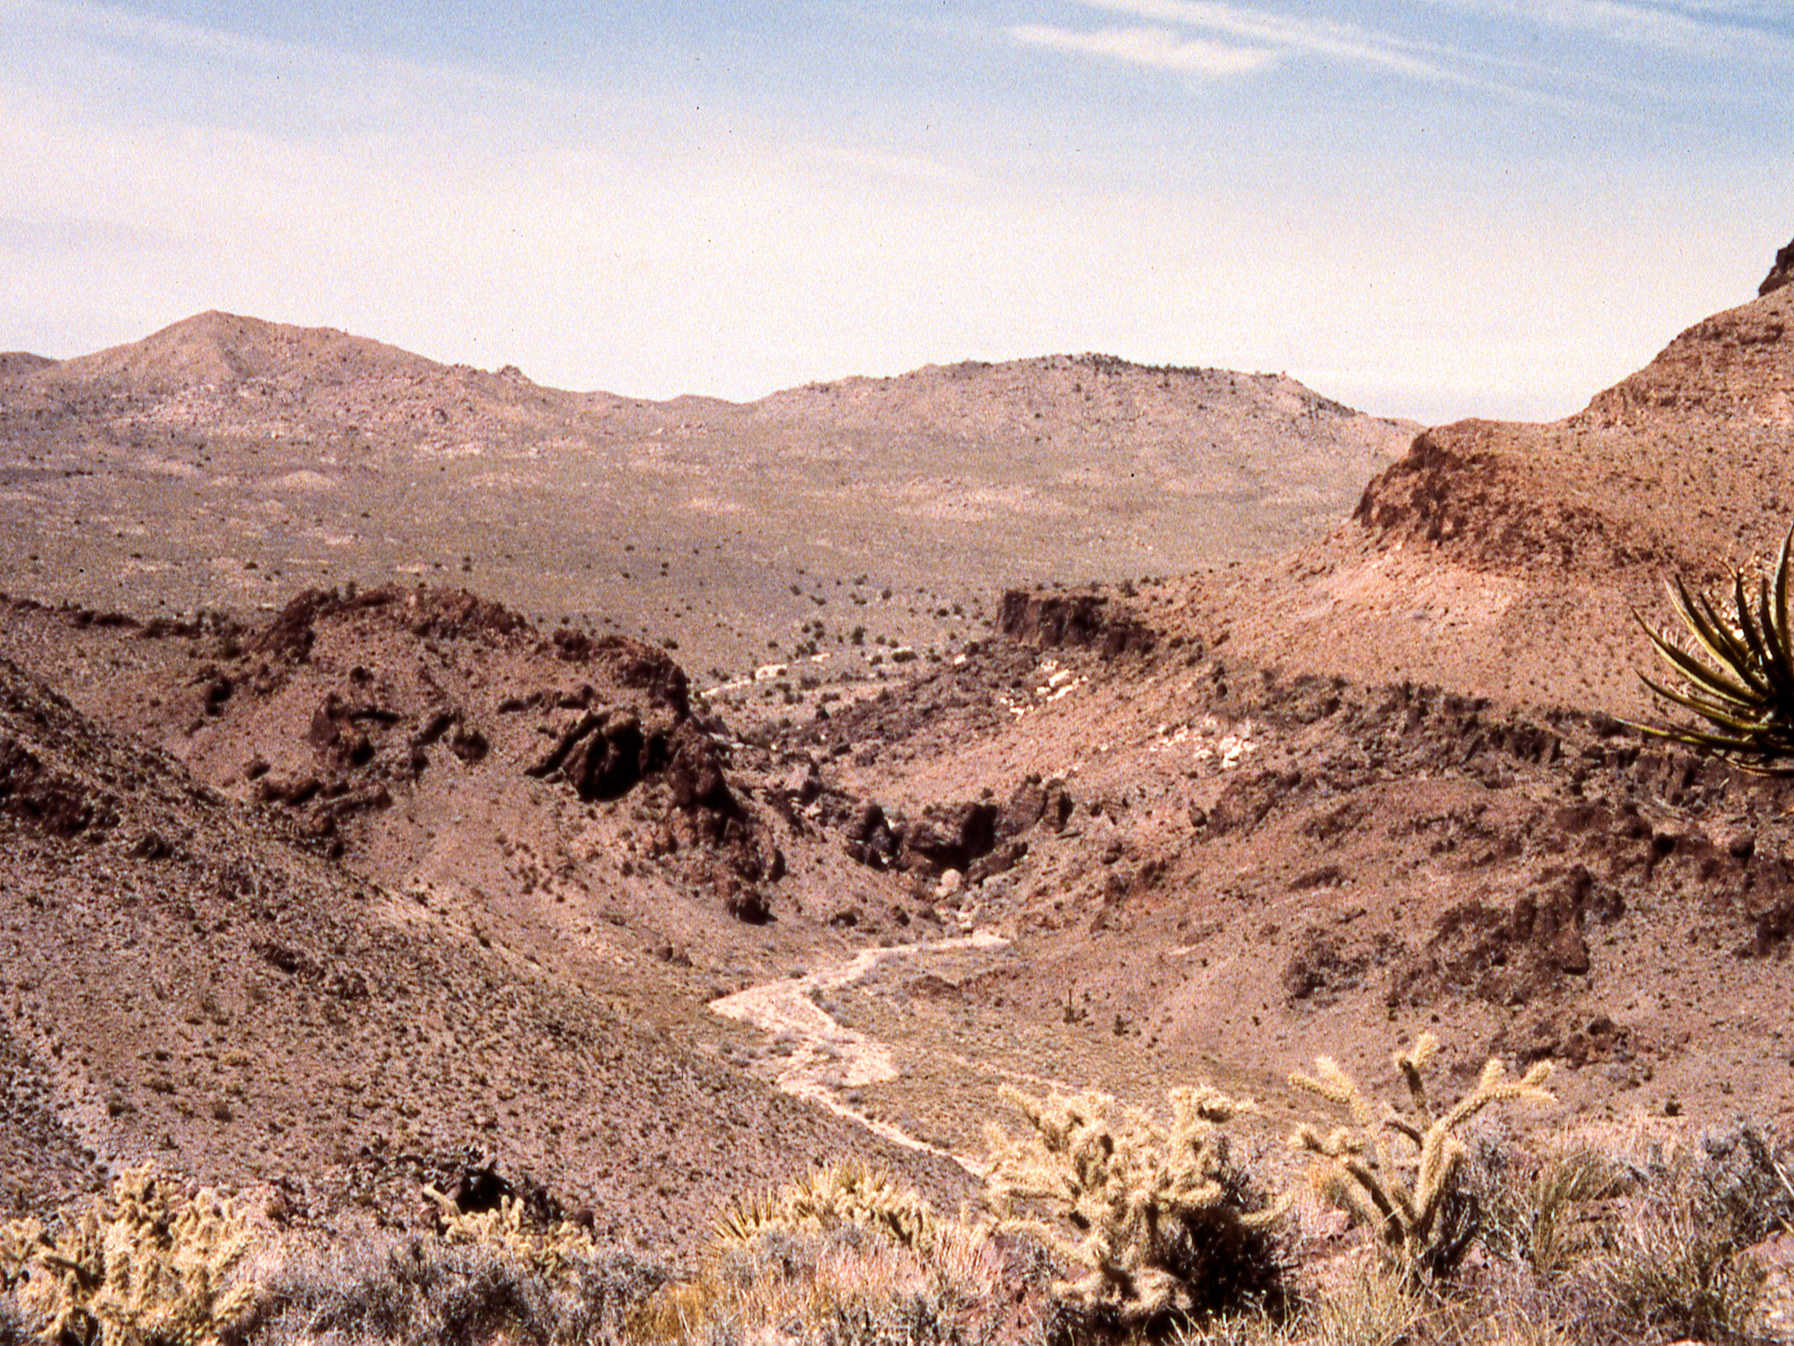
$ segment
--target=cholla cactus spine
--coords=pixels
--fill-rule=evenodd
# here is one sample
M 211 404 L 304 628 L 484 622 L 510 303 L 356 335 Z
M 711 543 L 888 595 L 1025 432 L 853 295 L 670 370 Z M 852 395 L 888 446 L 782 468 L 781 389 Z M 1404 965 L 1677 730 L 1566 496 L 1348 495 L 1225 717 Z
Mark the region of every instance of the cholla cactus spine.
M 1350 1123 L 1325 1132 L 1306 1124 L 1293 1135 L 1291 1143 L 1328 1162 L 1317 1166 L 1318 1184 L 1328 1199 L 1377 1230 L 1385 1248 L 1412 1274 L 1449 1271 L 1466 1249 L 1474 1230 L 1453 1232 L 1442 1229 L 1441 1218 L 1454 1176 L 1469 1151 L 1455 1132 L 1483 1109 L 1502 1102 L 1551 1103 L 1556 1099 L 1543 1085 L 1550 1072 L 1549 1062 L 1536 1063 L 1521 1079 L 1509 1079 L 1500 1060 L 1489 1059 L 1475 1088 L 1442 1116 L 1436 1116 L 1425 1085 L 1425 1072 L 1438 1052 L 1438 1040 L 1430 1033 L 1421 1035 L 1410 1050 L 1392 1056 L 1408 1090 L 1411 1115 L 1405 1117 L 1386 1104 L 1382 1119 L 1356 1082 L 1331 1057 L 1318 1057 L 1316 1075 L 1293 1074 L 1291 1083 L 1330 1102 L 1345 1113 Z M 1390 1141 L 1391 1134 L 1404 1138 L 1417 1152 L 1411 1160 L 1399 1155 Z
M 425 1186 L 425 1195 L 438 1206 L 442 1214 L 442 1235 L 446 1242 L 488 1247 L 500 1250 L 550 1281 L 575 1275 L 578 1265 L 597 1256 L 598 1249 L 582 1226 L 559 1220 L 535 1227 L 526 1219 L 525 1203 L 512 1196 L 501 1197 L 497 1207 L 483 1211 L 463 1212 L 453 1199 L 433 1186 Z

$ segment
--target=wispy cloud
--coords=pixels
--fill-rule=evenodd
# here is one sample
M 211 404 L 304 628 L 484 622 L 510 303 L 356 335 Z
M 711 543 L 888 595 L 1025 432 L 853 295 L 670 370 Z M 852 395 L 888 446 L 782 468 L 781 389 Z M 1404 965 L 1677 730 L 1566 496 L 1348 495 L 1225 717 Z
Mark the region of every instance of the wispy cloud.
M 1700 60 L 1782 65 L 1794 62 L 1794 42 L 1786 7 L 1755 4 L 1653 4 L 1627 0 L 1428 0 L 1436 6 L 1514 20 L 1563 31 L 1586 34 L 1619 45 L 1654 49 Z
M 1167 70 L 1212 77 L 1222 77 L 1254 72 L 1278 60 L 1278 53 L 1270 48 L 1240 46 L 1186 38 L 1174 29 L 1159 27 L 1106 28 L 1085 33 L 1046 25 L 1020 25 L 1008 29 L 1011 36 L 1024 43 Z
M 1289 17 L 1265 10 L 1208 0 L 1081 0 L 1087 7 L 1262 44 L 1286 54 L 1324 57 L 1431 81 L 1458 83 L 1472 82 L 1457 60 L 1461 54 L 1337 20 Z

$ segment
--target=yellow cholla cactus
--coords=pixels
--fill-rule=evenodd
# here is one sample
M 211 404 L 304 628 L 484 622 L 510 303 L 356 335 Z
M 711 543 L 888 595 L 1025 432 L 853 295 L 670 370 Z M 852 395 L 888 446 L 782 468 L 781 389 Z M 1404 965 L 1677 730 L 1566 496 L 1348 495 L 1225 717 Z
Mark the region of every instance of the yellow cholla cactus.
M 1387 1103 L 1378 1107 L 1331 1057 L 1318 1057 L 1316 1075 L 1293 1074 L 1291 1084 L 1332 1103 L 1349 1122 L 1324 1132 L 1312 1124 L 1300 1127 L 1290 1143 L 1317 1156 L 1316 1184 L 1326 1198 L 1377 1231 L 1383 1246 L 1408 1274 L 1447 1275 L 1463 1257 L 1478 1231 L 1473 1209 L 1452 1210 L 1453 1179 L 1469 1151 L 1455 1132 L 1489 1106 L 1507 1102 L 1552 1103 L 1556 1097 L 1542 1086 L 1550 1074 L 1550 1063 L 1538 1062 L 1520 1079 L 1510 1079 L 1498 1058 L 1488 1060 L 1474 1089 L 1443 1114 L 1434 1113 L 1423 1076 L 1440 1049 L 1438 1039 L 1428 1032 L 1392 1058 L 1407 1087 L 1410 1110 L 1406 1116 Z M 1414 1153 L 1404 1155 L 1391 1141 L 1398 1136 Z
M 147 1166 L 118 1175 L 108 1196 L 97 1198 L 76 1218 L 66 1220 L 53 1235 L 34 1222 L 15 1222 L 5 1229 L 3 1262 L 19 1305 L 45 1340 L 103 1346 L 210 1346 L 250 1314 L 258 1291 L 254 1284 L 233 1280 L 233 1273 L 253 1246 L 246 1220 L 215 1192 L 205 1188 L 189 1198 Z
M 1173 1121 L 1168 1129 L 1149 1113 L 1098 1092 L 1040 1100 L 1007 1088 L 1002 1094 L 1026 1119 L 1030 1128 L 1014 1138 L 993 1127 L 989 1133 L 993 1162 L 986 1179 L 987 1195 L 1005 1227 L 1030 1233 L 1083 1274 L 1056 1287 L 1062 1303 L 1107 1327 L 1146 1329 L 1216 1310 L 1281 1305 L 1286 1264 L 1272 1229 L 1288 1205 L 1262 1196 L 1232 1156 L 1224 1126 L 1255 1107 L 1204 1084 L 1168 1091 Z
M 442 1236 L 445 1242 L 489 1247 L 502 1252 L 551 1282 L 577 1276 L 578 1266 L 597 1257 L 600 1252 L 586 1230 L 577 1224 L 560 1220 L 537 1224 L 527 1219 L 523 1201 L 511 1196 L 502 1196 L 497 1207 L 481 1212 L 461 1212 L 453 1198 L 426 1184 L 425 1193 L 442 1211 Z
M 850 1224 L 878 1230 L 908 1249 L 925 1253 L 938 1233 L 936 1219 L 928 1200 L 886 1171 L 851 1159 L 821 1168 L 773 1192 L 731 1202 L 714 1221 L 713 1228 L 718 1240 L 725 1245 L 751 1243 L 767 1231 L 820 1232 Z

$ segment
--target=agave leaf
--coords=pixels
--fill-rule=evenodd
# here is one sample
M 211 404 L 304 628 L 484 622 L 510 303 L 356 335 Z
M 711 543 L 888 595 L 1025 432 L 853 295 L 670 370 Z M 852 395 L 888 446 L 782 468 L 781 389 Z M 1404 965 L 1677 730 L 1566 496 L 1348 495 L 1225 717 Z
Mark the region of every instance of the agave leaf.
M 1670 596 L 1682 623 L 1722 667 L 1733 670 L 1749 685 L 1766 694 L 1769 689 L 1760 679 L 1752 678 L 1753 662 L 1750 648 L 1732 624 L 1721 616 L 1710 599 L 1705 594 L 1691 594 L 1678 578 Z
M 1762 620 L 1768 636 L 1775 665 L 1794 683 L 1794 632 L 1790 626 L 1788 595 L 1791 554 L 1790 543 L 1794 543 L 1794 528 L 1790 528 L 1782 543 L 1770 578 L 1763 582 Z
M 1791 555 L 1791 546 L 1794 542 L 1794 526 L 1791 526 L 1782 543 L 1774 571 L 1773 607 L 1775 620 L 1774 625 L 1784 662 L 1794 668 L 1794 640 L 1791 635 L 1788 593 Z
M 1636 728 L 1642 733 L 1655 738 L 1722 752 L 1749 752 L 1756 748 L 1755 740 L 1741 737 L 1726 737 L 1693 729 L 1637 724 Z
M 1766 611 L 1755 609 L 1747 592 L 1742 571 L 1733 571 L 1733 594 L 1738 626 L 1749 650 L 1749 660 L 1736 670 L 1750 677 L 1754 685 L 1759 685 L 1766 696 L 1772 699 L 1782 694 L 1774 679 L 1775 667 L 1769 638 L 1758 619 L 1760 610 L 1765 618 Z
M 1794 528 L 1792 524 L 1783 538 L 1772 569 L 1751 586 L 1740 569 L 1732 571 L 1729 604 L 1713 595 L 1692 591 L 1679 575 L 1665 581 L 1671 606 L 1693 642 L 1691 646 L 1635 616 L 1657 655 L 1679 679 L 1675 687 L 1640 674 L 1641 682 L 1660 700 L 1698 716 L 1699 726 L 1635 726 L 1649 736 L 1724 755 L 1743 768 L 1760 774 L 1794 774 L 1794 622 L 1790 616 L 1790 588 L 1794 586 Z
M 1672 591 L 1672 600 L 1684 625 L 1713 658 L 1719 669 L 1759 696 L 1768 696 L 1772 689 L 1757 669 L 1757 657 L 1741 624 L 1722 618 L 1708 596 L 1691 594 L 1678 576 Z
M 1688 682 L 1727 702 L 1746 708 L 1759 705 L 1769 689 L 1756 690 L 1725 677 L 1685 652 L 1638 617 L 1640 623 L 1660 657 Z
M 1770 584 L 1767 579 L 1760 582 L 1757 603 L 1757 622 L 1764 646 L 1762 671 L 1774 689 L 1776 701 L 1785 705 L 1794 704 L 1794 667 L 1790 666 L 1786 642 L 1786 631 L 1776 629 L 1770 594 Z
M 1654 693 L 1699 715 L 1711 723 L 1741 735 L 1756 735 L 1761 733 L 1763 727 L 1760 719 L 1742 718 L 1729 713 L 1728 708 L 1692 694 L 1672 689 L 1640 674 L 1640 679 Z

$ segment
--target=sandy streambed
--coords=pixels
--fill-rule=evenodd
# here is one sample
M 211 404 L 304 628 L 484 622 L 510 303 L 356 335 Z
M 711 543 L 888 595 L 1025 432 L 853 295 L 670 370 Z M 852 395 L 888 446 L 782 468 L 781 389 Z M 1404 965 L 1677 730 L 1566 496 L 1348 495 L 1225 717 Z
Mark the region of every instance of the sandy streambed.
M 899 1073 L 889 1047 L 865 1034 L 838 1023 L 818 1003 L 828 993 L 852 985 L 890 961 L 922 962 L 932 957 L 969 949 L 995 949 L 1009 941 L 985 930 L 961 937 L 863 950 L 852 958 L 795 977 L 751 987 L 713 1001 L 709 1007 L 720 1015 L 754 1026 L 790 1049 L 775 1075 L 777 1086 L 789 1094 L 816 1103 L 895 1144 L 951 1158 L 969 1171 L 976 1171 L 968 1160 L 917 1138 L 890 1123 L 872 1118 L 852 1108 L 842 1097 L 843 1091 L 896 1079 Z

